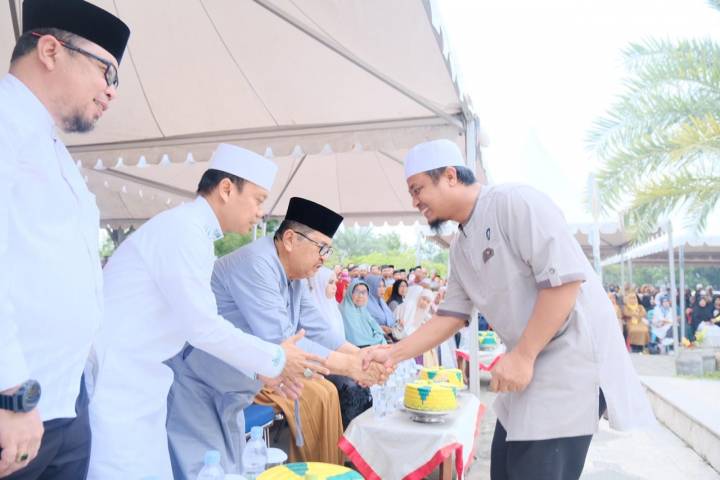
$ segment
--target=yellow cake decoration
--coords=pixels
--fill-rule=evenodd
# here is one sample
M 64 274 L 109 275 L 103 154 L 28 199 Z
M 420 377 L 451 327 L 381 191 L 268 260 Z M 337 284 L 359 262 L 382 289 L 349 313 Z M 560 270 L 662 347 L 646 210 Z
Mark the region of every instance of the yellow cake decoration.
M 438 383 L 427 380 L 418 380 L 406 385 L 404 396 L 404 404 L 407 408 L 421 411 L 436 412 L 449 411 L 457 408 L 457 387 L 447 383 Z
M 421 379 L 439 383 L 448 383 L 459 388 L 464 388 L 463 374 L 460 369 L 454 369 L 439 367 L 425 367 L 421 369 L 420 376 Z

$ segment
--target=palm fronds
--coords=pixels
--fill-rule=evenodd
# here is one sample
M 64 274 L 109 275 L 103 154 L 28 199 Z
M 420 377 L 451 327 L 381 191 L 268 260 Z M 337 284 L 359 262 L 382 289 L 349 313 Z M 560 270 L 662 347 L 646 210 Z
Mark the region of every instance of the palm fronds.
M 708 216 L 720 199 L 720 181 L 717 176 L 720 165 L 720 45 L 708 39 L 674 41 L 650 40 L 628 46 L 623 55 L 629 75 L 625 83 L 626 89 L 605 117 L 597 120 L 587 137 L 588 146 L 604 163 L 597 174 L 600 202 L 605 213 L 614 210 L 625 210 L 626 224 L 643 239 L 655 229 L 658 221 L 682 206 L 688 212 L 686 216 L 696 228 L 703 228 Z M 720 0 L 711 2 L 720 10 Z

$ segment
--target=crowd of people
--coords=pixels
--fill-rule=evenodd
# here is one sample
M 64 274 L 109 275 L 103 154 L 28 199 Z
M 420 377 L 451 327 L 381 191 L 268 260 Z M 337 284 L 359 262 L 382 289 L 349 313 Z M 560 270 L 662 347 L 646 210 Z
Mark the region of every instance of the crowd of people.
M 76 164 L 56 132 L 79 133 L 91 131 L 117 95 L 119 68 L 131 31 L 117 16 L 87 1 L 25 0 L 22 5 L 22 29 L 12 53 L 9 72 L 0 79 L 0 312 L 0 476 L 9 480 L 117 480 L 148 478 L 184 480 L 197 478 L 205 450 L 218 449 L 227 472 L 240 472 L 244 442 L 243 409 L 253 401 L 283 412 L 292 434 L 289 460 L 342 464 L 338 441 L 350 418 L 368 406 L 367 387 L 385 382 L 396 364 L 410 360 L 433 366 L 454 362 L 453 336 L 466 327 L 475 309 L 485 314 L 508 349 L 492 369 L 490 388 L 497 392 L 497 418 L 491 450 L 491 478 L 579 478 L 599 417 L 607 410 L 611 427 L 622 430 L 653 424 L 652 412 L 612 320 L 612 310 L 601 285 L 558 208 L 546 195 L 526 185 L 481 185 L 455 142 L 443 138 L 412 146 L 404 159 L 404 176 L 413 205 L 436 230 L 446 221 L 457 222 L 460 232 L 451 247 L 449 282 L 418 267 L 405 272 L 389 265 L 323 269 L 343 216 L 309 199 L 292 197 L 278 230 L 216 260 L 212 245 L 227 233 L 247 234 L 261 219 L 279 167 L 271 159 L 235 145 L 219 144 L 198 183 L 195 199 L 151 217 L 119 246 L 102 270 L 98 253 L 100 211 Z M 641 299 L 629 294 L 621 301 L 629 316 L 628 336 L 647 343 Z M 688 305 L 703 320 L 709 297 Z
M 627 284 L 621 288 L 617 285 L 611 285 L 607 287 L 609 297 L 614 307 L 619 324 L 623 332 L 629 350 L 634 352 L 667 353 L 673 343 L 673 321 L 670 287 L 660 288 L 647 284 L 638 286 Z M 695 289 L 686 288 L 684 294 L 684 312 L 680 313 L 681 305 L 679 294 L 675 299 L 676 310 L 675 315 L 679 322 L 685 322 L 685 338 L 692 343 L 696 338 L 696 333 L 708 326 L 720 323 L 720 293 L 716 293 L 710 285 L 697 284 Z
M 397 341 L 409 335 L 427 320 L 434 313 L 444 297 L 447 281 L 434 271 L 430 276 L 424 267 L 418 266 L 408 269 L 397 269 L 392 265 L 337 265 L 332 269 L 325 267 L 310 282 L 310 289 L 325 292 L 325 298 L 317 297 L 328 312 L 328 318 L 334 319 L 334 328 L 341 329 L 347 340 L 359 347 Z

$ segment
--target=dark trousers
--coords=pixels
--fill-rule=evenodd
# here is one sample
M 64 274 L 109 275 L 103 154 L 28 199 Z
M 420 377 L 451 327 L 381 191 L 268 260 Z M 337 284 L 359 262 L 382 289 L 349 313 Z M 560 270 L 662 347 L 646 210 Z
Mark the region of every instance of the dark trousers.
M 87 476 L 90 455 L 91 439 L 88 412 L 88 399 L 83 380 L 81 382 L 81 389 L 76 404 L 77 417 L 70 419 L 64 418 L 51 420 L 44 423 L 44 433 L 37 457 L 24 468 L 5 478 L 4 480 L 84 480 Z
M 491 480 L 577 480 L 581 476 L 592 435 L 531 441 L 506 441 L 506 431 L 499 420 L 496 424 L 491 450 Z M 605 412 L 606 404 L 602 391 L 600 391 L 600 417 Z

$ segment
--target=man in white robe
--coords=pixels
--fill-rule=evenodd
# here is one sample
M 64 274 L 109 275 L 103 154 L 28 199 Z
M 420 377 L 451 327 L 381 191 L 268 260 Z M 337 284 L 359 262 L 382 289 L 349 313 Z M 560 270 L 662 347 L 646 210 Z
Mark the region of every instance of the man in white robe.
M 165 425 L 167 397 L 173 377 L 171 369 L 163 363 L 181 350 L 186 342 L 219 358 L 247 376 L 283 377 L 286 384 L 302 376 L 305 370 L 327 372 L 311 360 L 322 363 L 322 358 L 304 352 L 294 345 L 302 333 L 279 345 L 263 341 L 236 328 L 219 315 L 210 282 L 214 261 L 214 242 L 226 232 L 246 233 L 262 216 L 262 205 L 271 187 L 277 168 L 270 160 L 240 147 L 222 144 L 218 148 L 200 182 L 197 199 L 155 216 L 121 244 L 104 269 L 106 317 L 95 344 L 97 356 L 92 367 L 93 388 L 90 394 L 90 422 L 94 432 L 89 477 L 94 480 L 125 480 L 154 475 L 164 480 L 172 478 Z

